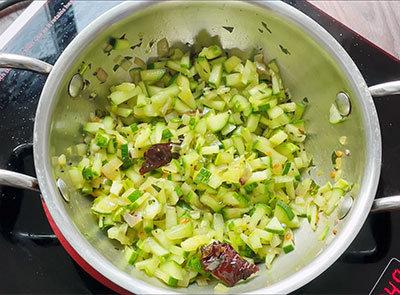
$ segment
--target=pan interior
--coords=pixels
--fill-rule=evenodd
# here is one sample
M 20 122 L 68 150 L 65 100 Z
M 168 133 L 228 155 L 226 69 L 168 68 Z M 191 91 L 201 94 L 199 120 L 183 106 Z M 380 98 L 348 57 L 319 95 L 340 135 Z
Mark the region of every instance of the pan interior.
M 366 141 L 363 118 L 358 101 L 364 99 L 356 96 L 344 72 L 322 46 L 316 42 L 297 26 L 270 9 L 265 9 L 253 4 L 220 1 L 163 3 L 152 5 L 138 12 L 133 12 L 135 5 L 131 5 L 131 15 L 111 25 L 90 42 L 71 66 L 65 70 L 65 74 L 53 103 L 49 144 L 50 158 L 66 152 L 66 148 L 82 141 L 82 126 L 89 118 L 89 113 L 97 109 L 103 109 L 111 86 L 131 79 L 127 71 L 123 69 L 113 70 L 117 56 L 136 56 L 144 60 L 156 56 L 156 41 L 166 37 L 170 45 L 184 48 L 191 43 L 195 51 L 202 46 L 218 44 L 243 58 L 252 56 L 254 52 L 262 49 L 267 60 L 277 58 L 281 70 L 284 83 L 291 91 L 294 101 L 300 101 L 306 96 L 310 103 L 305 115 L 306 125 L 309 134 L 306 147 L 313 156 L 315 168 L 310 170 L 314 179 L 321 184 L 329 180 L 329 174 L 333 169 L 331 155 L 334 150 L 350 150 L 351 155 L 343 161 L 344 178 L 355 183 L 361 183 L 365 164 L 366 154 L 364 147 Z M 240 284 L 231 289 L 231 293 L 248 292 L 258 290 L 287 278 L 307 265 L 326 248 L 333 237 L 331 233 L 324 242 L 317 241 L 318 232 L 314 233 L 308 225 L 306 220 L 302 220 L 300 229 L 295 232 L 296 250 L 290 254 L 282 255 L 275 261 L 271 270 L 267 270 L 262 265 L 260 273 L 249 283 Z M 86 240 L 108 260 L 123 271 L 134 277 L 164 289 L 169 289 L 156 279 L 148 277 L 127 264 L 117 244 L 107 238 L 106 234 L 98 228 L 97 222 L 90 212 L 91 198 L 70 190 L 70 203 L 64 203 L 63 209 Z M 335 125 L 329 124 L 329 109 L 339 91 L 344 91 L 350 96 L 352 104 L 351 114 L 345 122 Z M 84 73 L 84 79 L 89 80 L 89 85 L 78 98 L 71 98 L 67 92 L 69 81 L 81 66 L 82 61 L 92 66 Z M 110 37 L 118 38 L 123 35 L 133 44 L 141 43 L 141 46 L 123 51 L 113 51 L 108 55 L 104 51 Z M 204 289 L 194 284 L 187 289 L 172 289 L 176 292 L 204 293 Z M 100 67 L 108 73 L 107 81 L 103 84 L 93 75 Z M 338 142 L 341 136 L 347 136 L 347 143 L 345 147 Z M 340 231 L 345 224 L 347 218 L 335 227 Z M 88 98 L 93 91 L 97 94 L 95 99 Z M 232 32 L 223 27 L 233 27 Z M 58 177 L 54 169 L 54 181 Z M 336 211 L 331 216 L 336 219 Z M 66 176 L 65 181 L 71 183 Z M 212 290 L 213 284 L 208 287 Z

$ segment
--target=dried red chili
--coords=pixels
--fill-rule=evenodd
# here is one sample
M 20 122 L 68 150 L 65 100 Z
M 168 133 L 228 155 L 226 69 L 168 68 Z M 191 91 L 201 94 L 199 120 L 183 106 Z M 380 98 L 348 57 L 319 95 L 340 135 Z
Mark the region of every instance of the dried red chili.
M 162 144 L 156 144 L 152 146 L 144 153 L 144 157 L 145 161 L 139 171 L 141 175 L 154 170 L 167 164 L 174 158 L 178 158 L 180 154 L 172 152 L 173 144 L 171 143 L 166 143 Z
M 211 272 L 215 276 L 230 286 L 234 286 L 238 281 L 247 279 L 249 276 L 257 272 L 260 269 L 255 265 L 242 258 L 229 244 L 217 241 L 207 246 L 203 246 L 201 249 L 202 253 L 201 264 L 204 271 Z

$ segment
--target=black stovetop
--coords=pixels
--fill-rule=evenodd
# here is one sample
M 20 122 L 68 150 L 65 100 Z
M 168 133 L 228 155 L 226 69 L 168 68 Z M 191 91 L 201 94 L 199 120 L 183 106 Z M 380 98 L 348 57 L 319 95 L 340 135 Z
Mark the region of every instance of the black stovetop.
M 39 194 L 12 188 L 0 187 L 0 259 L 1 263 L 0 286 L 0 293 L 68 293 L 85 294 L 100 293 L 104 294 L 113 293 L 90 276 L 73 261 L 55 237 L 45 216 Z M 400 224 L 400 212 L 394 212 L 371 215 L 350 247 L 330 268 L 313 281 L 295 293 L 327 293 L 366 294 L 370 292 L 383 271 L 392 258 L 400 258 L 400 230 L 396 225 Z M 2 141 L 0 148 L 0 167 L 29 174 L 34 175 L 32 155 L 32 133 L 36 106 L 46 78 L 40 75 L 18 70 L 12 70 L 8 73 L 0 69 L 0 137 Z M 3 51 L 28 55 L 53 63 L 73 38 L 92 20 L 119 2 L 113 1 L 106 2 L 82 1 L 65 1 L 55 0 L 48 3 L 35 14 L 24 28 L 4 47 Z M 400 79 L 400 61 L 392 57 L 318 10 L 307 2 L 286 1 L 319 23 L 336 38 L 354 60 L 369 85 Z M 400 95 L 396 97 L 384 97 L 375 101 L 381 125 L 383 144 L 383 163 L 377 197 L 400 194 L 400 187 L 397 170 L 400 165 L 400 139 L 397 135 L 400 128 L 400 117 L 397 112 L 400 108 Z M 389 291 L 394 289 L 386 281 L 374 293 L 385 293 L 383 288 L 387 285 Z M 52 24 L 46 32 L 42 31 L 48 24 Z

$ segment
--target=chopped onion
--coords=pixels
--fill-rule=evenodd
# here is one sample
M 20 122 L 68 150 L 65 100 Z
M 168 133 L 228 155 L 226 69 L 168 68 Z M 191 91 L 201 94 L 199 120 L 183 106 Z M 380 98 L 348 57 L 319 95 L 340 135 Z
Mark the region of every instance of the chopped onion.
M 164 57 L 168 55 L 169 51 L 169 46 L 168 42 L 166 38 L 162 38 L 164 39 L 159 40 L 157 44 L 157 53 L 159 57 Z
M 107 73 L 103 68 L 99 67 L 96 72 L 96 77 L 99 81 L 103 83 L 106 82 L 107 78 L 108 78 L 108 74 Z
M 132 214 L 130 214 L 126 212 L 125 211 L 123 215 L 124 219 L 130 227 L 133 227 L 141 221 L 143 217 L 142 216 L 142 211 L 136 211 Z
M 141 59 L 137 57 L 135 57 L 134 62 L 137 66 L 138 65 L 141 69 L 146 70 L 147 66 L 145 62 Z

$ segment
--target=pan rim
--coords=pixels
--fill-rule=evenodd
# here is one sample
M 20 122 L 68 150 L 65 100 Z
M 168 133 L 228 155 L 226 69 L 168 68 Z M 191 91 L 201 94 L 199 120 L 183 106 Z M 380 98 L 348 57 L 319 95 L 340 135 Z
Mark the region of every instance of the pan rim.
M 345 74 L 358 99 L 359 106 L 363 115 L 363 122 L 365 127 L 366 161 L 358 198 L 363 198 L 356 202 L 352 214 L 348 217 L 347 224 L 325 251 L 306 266 L 289 277 L 270 286 L 249 293 L 255 294 L 276 293 L 287 293 L 297 289 L 314 279 L 334 263 L 347 248 L 356 236 L 366 219 L 376 193 L 380 174 L 381 160 L 381 138 L 378 117 L 373 101 L 363 77 L 350 57 L 337 41 L 323 28 L 313 20 L 293 7 L 283 2 L 270 2 L 258 1 L 245 4 L 257 5 L 273 12 L 299 27 L 326 50 Z M 72 222 L 61 205 L 51 171 L 48 141 L 49 137 L 52 109 L 54 105 L 52 98 L 56 95 L 61 83 L 65 70 L 89 42 L 94 39 L 97 33 L 103 31 L 105 27 L 136 12 L 159 2 L 145 2 L 139 1 L 122 3 L 98 18 L 82 31 L 70 44 L 57 61 L 44 87 L 38 106 L 34 128 L 34 157 L 37 176 L 46 205 L 56 225 L 67 240 L 83 259 L 108 279 L 127 290 L 137 293 L 172 293 L 168 290 L 156 287 L 131 276 L 119 269 L 97 252 L 85 239 Z

